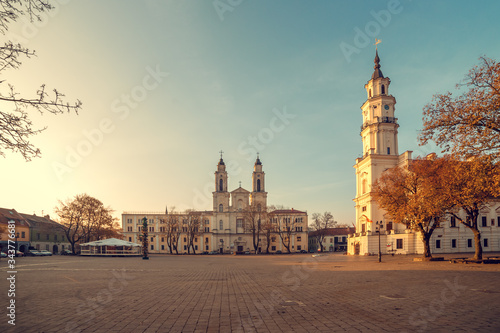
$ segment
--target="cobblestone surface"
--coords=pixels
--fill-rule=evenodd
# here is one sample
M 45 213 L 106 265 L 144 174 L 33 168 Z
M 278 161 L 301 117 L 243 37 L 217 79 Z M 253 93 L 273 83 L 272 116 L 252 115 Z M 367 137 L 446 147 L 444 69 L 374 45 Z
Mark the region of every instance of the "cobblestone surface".
M 243 256 L 153 256 L 147 261 L 140 258 L 109 258 L 61 256 L 16 258 L 16 327 L 7 324 L 8 297 L 0 296 L 0 304 L 3 312 L 0 332 L 351 332 L 500 332 L 500 265 L 470 264 L 451 264 L 447 262 L 413 262 L 411 256 L 384 257 L 382 263 L 377 263 L 377 257 L 360 257 L 331 254 L 315 257 L 305 255 Z M 0 260 L 0 293 L 5 296 L 9 288 L 6 259 Z

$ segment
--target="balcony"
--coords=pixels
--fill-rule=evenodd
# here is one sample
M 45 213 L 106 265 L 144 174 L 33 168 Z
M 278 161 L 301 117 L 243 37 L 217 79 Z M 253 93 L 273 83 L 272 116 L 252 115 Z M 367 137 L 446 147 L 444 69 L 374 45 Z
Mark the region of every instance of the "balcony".
M 393 117 L 375 117 L 375 121 L 371 122 L 365 122 L 361 127 L 361 131 L 362 131 L 367 127 L 373 124 L 384 123 L 392 123 L 396 124 L 397 122 L 397 118 Z

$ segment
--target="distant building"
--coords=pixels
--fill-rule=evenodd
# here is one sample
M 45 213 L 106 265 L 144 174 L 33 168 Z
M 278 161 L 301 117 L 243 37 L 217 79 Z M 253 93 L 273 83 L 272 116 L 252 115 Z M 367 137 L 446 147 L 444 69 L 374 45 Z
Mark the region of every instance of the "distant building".
M 198 211 L 187 214 L 181 214 L 181 222 L 179 226 L 179 238 L 178 249 L 179 253 L 187 253 L 189 240 L 187 231 L 189 218 L 197 218 L 200 223 L 197 228 L 193 243 L 196 253 L 216 251 L 221 253 L 240 252 L 254 252 L 253 237 L 245 218 L 245 211 L 252 209 L 256 215 L 267 207 L 267 193 L 265 189 L 265 174 L 262 169 L 262 163 L 258 157 L 255 163 L 252 178 L 252 192 L 240 187 L 228 193 L 228 176 L 222 155 L 215 172 L 215 190 L 213 194 L 213 209 L 209 211 Z M 291 253 L 308 249 L 307 238 L 307 231 L 308 221 L 306 212 L 293 209 L 285 209 L 271 212 L 273 214 L 271 232 L 269 239 L 269 252 L 288 252 L 284 244 L 289 245 Z M 154 253 L 169 253 L 165 228 L 165 223 L 169 214 L 161 213 L 139 213 L 123 212 L 122 217 L 122 223 L 124 239 L 131 242 L 139 243 L 143 218 L 148 219 L 149 252 Z M 267 248 L 267 237 L 261 232 L 259 247 L 257 253 L 265 252 Z M 282 231 L 281 236 L 278 230 L 283 230 L 288 228 L 285 236 Z
M 355 227 L 344 227 L 342 228 L 329 228 L 325 230 L 315 231 L 310 231 L 308 237 L 309 245 L 309 249 L 312 250 L 317 251 L 321 249 L 321 247 L 318 241 L 318 235 L 324 232 L 323 245 L 323 251 L 328 252 L 338 252 L 347 251 L 347 239 L 349 234 L 355 233 Z
M 23 252 L 27 252 L 29 247 L 29 240 L 30 226 L 27 220 L 22 216 L 14 209 L 10 209 L 0 208 L 0 246 L 2 252 L 8 253 L 9 245 L 15 246 L 16 250 Z M 8 231 L 14 229 L 14 239 L 10 238 L 11 233 Z
M 43 216 L 45 217 L 25 214 L 19 214 L 22 216 L 30 223 L 30 246 L 38 250 L 46 250 L 55 254 L 57 254 L 64 250 L 71 250 L 71 245 L 68 241 L 64 232 L 62 225 L 50 219 L 49 215 Z
M 398 131 L 399 125 L 395 116 L 395 108 L 396 100 L 389 92 L 390 79 L 382 74 L 378 53 L 376 51 L 374 71 L 371 78 L 365 85 L 367 99 L 361 107 L 363 120 L 360 133 L 362 140 L 363 156 L 356 159 L 356 196 L 354 200 L 356 215 L 356 231 L 348 237 L 348 253 L 364 255 L 378 253 L 379 243 L 378 229 L 380 232 L 381 253 L 416 254 L 423 254 L 423 245 L 419 233 L 407 228 L 404 224 L 394 223 L 384 210 L 378 207 L 371 191 L 372 186 L 385 170 L 396 166 L 405 167 L 412 161 L 411 150 L 399 155 L 398 150 Z M 443 253 L 475 252 L 473 232 L 451 217 L 447 217 L 433 233 L 430 240 L 431 254 Z M 500 251 L 500 199 L 492 199 L 480 210 L 479 225 L 481 232 L 481 239 L 484 252 L 495 251 Z

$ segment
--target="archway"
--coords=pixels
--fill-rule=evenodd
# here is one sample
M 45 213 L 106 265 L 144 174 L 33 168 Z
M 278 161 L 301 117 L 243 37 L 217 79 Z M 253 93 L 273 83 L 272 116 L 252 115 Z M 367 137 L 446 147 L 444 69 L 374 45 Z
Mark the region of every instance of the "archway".
M 58 254 L 58 246 L 57 245 L 53 245 L 53 248 L 52 253 L 54 254 Z

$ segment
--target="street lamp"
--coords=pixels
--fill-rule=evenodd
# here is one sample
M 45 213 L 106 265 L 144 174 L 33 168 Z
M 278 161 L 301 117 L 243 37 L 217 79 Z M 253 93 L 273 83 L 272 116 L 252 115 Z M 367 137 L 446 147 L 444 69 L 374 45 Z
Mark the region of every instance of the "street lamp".
M 382 253 L 381 252 L 381 228 L 383 227 L 382 222 L 383 221 L 376 221 L 376 231 L 378 234 L 378 248 L 379 246 L 378 253 L 378 262 L 381 262 Z

